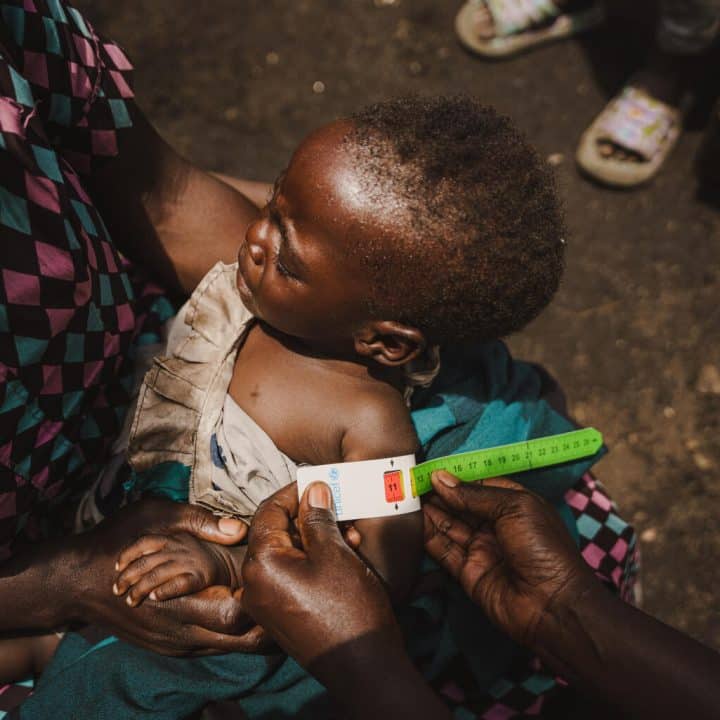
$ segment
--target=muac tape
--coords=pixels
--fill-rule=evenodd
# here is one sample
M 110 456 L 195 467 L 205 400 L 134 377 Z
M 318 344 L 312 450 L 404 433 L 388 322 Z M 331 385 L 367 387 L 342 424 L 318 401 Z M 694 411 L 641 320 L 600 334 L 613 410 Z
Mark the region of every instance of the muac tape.
M 316 481 L 322 481 L 328 484 L 332 491 L 337 520 L 351 520 L 409 513 L 421 509 L 420 498 L 412 493 L 411 472 L 416 463 L 414 454 L 397 457 L 374 460 L 299 467 L 297 473 L 298 490 L 300 498 L 308 485 Z
M 435 470 L 447 470 L 465 483 L 570 462 L 593 455 L 601 448 L 603 440 L 601 433 L 592 427 L 572 432 L 438 458 L 416 465 L 414 455 L 364 461 L 299 467 L 297 474 L 298 490 L 300 497 L 310 482 L 321 481 L 327 483 L 332 491 L 338 520 L 350 520 L 375 517 L 385 517 L 420 510 L 420 496 L 432 489 L 431 476 Z

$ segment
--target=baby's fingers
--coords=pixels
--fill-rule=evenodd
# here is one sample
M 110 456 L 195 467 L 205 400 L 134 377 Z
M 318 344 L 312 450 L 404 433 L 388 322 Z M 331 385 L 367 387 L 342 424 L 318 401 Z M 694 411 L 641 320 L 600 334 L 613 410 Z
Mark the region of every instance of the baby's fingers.
M 177 575 L 161 585 L 155 588 L 149 595 L 150 600 L 164 601 L 183 596 L 191 595 L 205 589 L 207 585 L 200 576 L 189 572 L 185 572 Z
M 188 592 L 193 592 L 203 588 L 202 579 L 195 574 L 188 572 L 180 565 L 174 561 L 168 560 L 143 575 L 128 591 L 126 601 L 131 607 L 137 606 L 148 597 L 152 600 L 167 598 L 157 596 L 157 590 L 170 583 L 172 587 L 191 588 Z M 182 583 L 173 583 L 179 578 L 184 578 Z
M 113 593 L 116 595 L 123 595 L 131 587 L 135 585 L 144 577 L 155 572 L 156 568 L 168 562 L 171 556 L 167 553 L 163 552 L 157 552 L 155 553 L 141 556 L 137 559 L 129 564 L 124 571 L 119 574 L 113 587 Z
M 147 535 L 142 537 L 121 552 L 118 557 L 115 567 L 117 571 L 122 572 L 130 563 L 143 556 L 158 552 L 166 546 L 168 538 L 161 535 Z

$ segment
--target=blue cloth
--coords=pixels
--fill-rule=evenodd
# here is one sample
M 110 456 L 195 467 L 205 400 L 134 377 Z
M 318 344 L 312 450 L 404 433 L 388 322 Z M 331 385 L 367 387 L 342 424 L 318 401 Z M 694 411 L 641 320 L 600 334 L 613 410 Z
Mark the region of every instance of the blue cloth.
M 505 344 L 498 341 L 471 347 L 443 348 L 443 368 L 430 389 L 415 392 L 412 416 L 425 456 L 428 459 L 568 432 L 577 427 L 550 406 L 543 396 L 556 387 L 547 374 L 535 365 L 513 360 Z M 514 475 L 513 479 L 553 502 L 561 500 L 564 494 L 607 451 L 603 447 L 595 456 L 571 463 Z
M 199 659 L 166 658 L 118 641 L 93 644 L 78 635 L 69 632 L 38 685 L 35 693 L 21 708 L 21 718 L 36 719 L 86 716 L 86 708 L 93 708 L 93 715 L 104 720 L 126 720 L 137 718 L 172 720 L 190 715 L 211 700 L 238 698 L 249 718 L 323 717 L 331 713 L 325 690 L 290 658 L 235 654 Z M 502 342 L 495 342 L 472 348 L 444 349 L 442 371 L 430 389 L 416 393 L 412 414 L 426 459 L 565 432 L 574 428 L 570 421 L 551 408 L 542 396 L 549 390 L 547 376 L 535 366 L 513 360 Z M 429 680 L 436 678 L 451 661 L 462 655 L 479 689 L 487 689 L 522 651 L 492 626 L 454 582 L 448 580 L 443 587 L 397 611 L 410 653 Z M 604 448 L 595 457 L 547 470 L 532 471 L 513 477 L 555 503 L 569 528 L 578 537 L 574 521 L 561 497 L 604 452 Z M 188 478 L 183 465 L 167 463 L 136 479 L 137 487 L 178 499 Z M 425 559 L 425 571 L 434 568 L 431 560 Z

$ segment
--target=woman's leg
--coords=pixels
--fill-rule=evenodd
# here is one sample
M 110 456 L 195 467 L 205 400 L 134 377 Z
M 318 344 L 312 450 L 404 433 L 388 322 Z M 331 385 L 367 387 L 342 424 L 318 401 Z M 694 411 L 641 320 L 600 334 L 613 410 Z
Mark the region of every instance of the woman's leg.
M 55 633 L 46 635 L 22 637 L 0 640 L 0 684 L 15 682 L 41 674 L 53 655 L 59 644 L 61 637 Z
M 720 31 L 720 0 L 662 0 L 656 42 L 644 65 L 631 79 L 630 84 L 645 91 L 651 97 L 673 108 L 679 108 L 683 98 L 696 80 L 697 64 L 694 60 L 709 49 Z M 605 157 L 630 162 L 642 162 L 643 158 L 637 152 L 609 139 L 599 143 L 600 152 Z
M 720 0 L 662 0 L 657 39 L 659 48 L 666 53 L 673 55 L 697 55 L 707 50 L 713 43 L 720 29 Z

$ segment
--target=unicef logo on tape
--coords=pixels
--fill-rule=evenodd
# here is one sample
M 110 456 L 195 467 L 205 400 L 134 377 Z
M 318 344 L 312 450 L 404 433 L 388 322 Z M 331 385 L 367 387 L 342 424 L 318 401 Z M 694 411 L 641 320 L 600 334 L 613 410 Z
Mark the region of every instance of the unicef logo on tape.
M 337 468 L 333 467 L 329 470 L 328 475 L 329 479 L 331 482 L 335 482 L 338 480 L 339 476 L 339 472 Z

